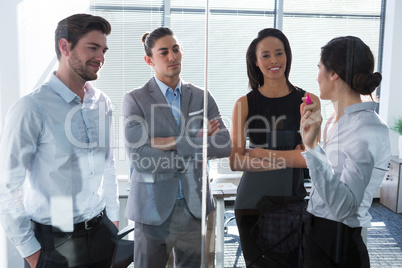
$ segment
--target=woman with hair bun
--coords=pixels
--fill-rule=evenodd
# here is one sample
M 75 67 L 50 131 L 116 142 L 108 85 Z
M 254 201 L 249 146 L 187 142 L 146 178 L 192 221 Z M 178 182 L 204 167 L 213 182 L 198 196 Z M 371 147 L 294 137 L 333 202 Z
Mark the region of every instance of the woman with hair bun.
M 388 128 L 375 111 L 377 103 L 373 102 L 363 102 L 361 96 L 366 95 L 371 96 L 372 92 L 378 87 L 381 81 L 381 74 L 377 72 L 373 73 L 374 67 L 374 57 L 369 47 L 359 38 L 352 36 L 333 38 L 321 50 L 321 58 L 318 65 L 319 71 L 317 79 L 320 90 L 320 98 L 331 101 L 334 107 L 334 113 L 328 121 L 324 130 L 323 141 L 319 143 L 322 119 L 316 103 L 301 105 L 301 133 L 306 151 L 302 153 L 306 160 L 313 186 L 307 210 L 312 216 L 305 219 L 304 232 L 304 267 L 370 267 L 369 255 L 361 235 L 362 227 L 370 227 L 371 217 L 368 211 L 372 203 L 373 196 L 380 186 L 386 171 L 391 155 Z

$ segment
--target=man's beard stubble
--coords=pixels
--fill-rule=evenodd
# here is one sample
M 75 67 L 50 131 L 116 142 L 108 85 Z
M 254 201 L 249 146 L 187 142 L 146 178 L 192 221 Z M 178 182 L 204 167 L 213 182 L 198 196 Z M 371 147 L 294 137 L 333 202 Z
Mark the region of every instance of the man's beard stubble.
M 91 74 L 86 65 L 82 64 L 82 63 L 74 51 L 71 58 L 69 60 L 69 64 L 72 70 L 78 75 L 85 81 L 92 81 L 97 79 L 98 77 L 98 73 Z

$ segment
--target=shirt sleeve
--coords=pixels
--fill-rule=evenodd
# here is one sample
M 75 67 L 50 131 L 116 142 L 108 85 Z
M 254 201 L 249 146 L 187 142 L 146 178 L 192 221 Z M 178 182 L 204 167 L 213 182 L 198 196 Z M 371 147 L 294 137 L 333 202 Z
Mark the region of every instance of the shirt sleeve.
M 118 183 L 116 177 L 116 172 L 114 155 L 113 150 L 114 152 L 114 133 L 112 117 L 112 111 L 110 108 L 109 113 L 109 121 L 108 119 L 109 125 L 109 149 L 106 158 L 103 177 L 104 177 L 103 190 L 104 188 L 104 195 L 106 206 L 106 210 L 108 218 L 112 221 L 119 221 L 119 202 Z M 108 107 L 111 107 L 110 102 Z
M 303 153 L 302 154 L 306 160 L 312 182 L 317 192 L 334 217 L 341 222 L 352 215 L 355 214 L 364 197 L 365 190 L 370 180 L 374 164 L 374 160 L 369 150 L 369 146 L 364 139 L 360 139 L 348 144 L 350 148 L 338 148 L 337 154 L 345 154 L 345 160 L 340 174 L 335 173 L 331 164 L 324 150 L 318 145 L 313 149 Z
M 24 97 L 16 102 L 7 114 L 3 133 L 0 145 L 0 153 L 1 157 L 0 166 L 0 221 L 4 229 L 6 234 L 19 252 L 22 257 L 30 256 L 41 248 L 39 243 L 36 238 L 32 229 L 30 219 L 25 209 L 23 202 L 22 188 L 25 181 L 26 172 L 36 151 L 38 141 L 40 137 L 42 129 L 42 123 L 40 111 L 37 104 L 30 97 Z

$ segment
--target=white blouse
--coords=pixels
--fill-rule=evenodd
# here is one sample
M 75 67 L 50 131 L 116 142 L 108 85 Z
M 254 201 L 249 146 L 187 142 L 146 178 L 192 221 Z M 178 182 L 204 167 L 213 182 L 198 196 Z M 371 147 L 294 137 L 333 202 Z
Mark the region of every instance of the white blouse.
M 316 146 L 314 149 L 301 153 L 306 159 L 313 185 L 307 210 L 315 216 L 343 223 L 351 227 L 370 227 L 371 216 L 368 211 L 372 203 L 373 196 L 380 186 L 388 166 L 391 156 L 388 128 L 375 111 L 376 103 L 372 102 L 354 104 L 347 107 L 343 116 L 340 118 L 329 142 L 325 144 Z

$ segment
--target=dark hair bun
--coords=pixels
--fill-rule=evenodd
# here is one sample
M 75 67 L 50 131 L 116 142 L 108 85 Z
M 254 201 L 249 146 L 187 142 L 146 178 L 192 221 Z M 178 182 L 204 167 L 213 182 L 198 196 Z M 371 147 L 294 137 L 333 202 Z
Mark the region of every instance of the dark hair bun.
M 149 34 L 149 32 L 145 32 L 147 33 L 144 33 L 141 40 L 144 45 L 146 40 L 146 39 Z
M 376 72 L 375 73 L 369 74 L 361 73 L 356 75 L 353 79 L 353 89 L 362 95 L 370 95 L 379 85 L 382 79 L 382 75 L 380 73 Z

